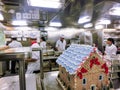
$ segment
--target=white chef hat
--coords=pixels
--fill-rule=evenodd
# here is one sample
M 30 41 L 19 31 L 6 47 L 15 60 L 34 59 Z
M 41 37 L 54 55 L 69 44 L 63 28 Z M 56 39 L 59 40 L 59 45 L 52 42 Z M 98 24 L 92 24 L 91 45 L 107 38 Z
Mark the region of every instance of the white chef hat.
M 65 37 L 62 33 L 60 36 L 61 38 L 65 38 Z
M 37 35 L 34 33 L 30 33 L 30 38 L 33 39 L 37 39 Z

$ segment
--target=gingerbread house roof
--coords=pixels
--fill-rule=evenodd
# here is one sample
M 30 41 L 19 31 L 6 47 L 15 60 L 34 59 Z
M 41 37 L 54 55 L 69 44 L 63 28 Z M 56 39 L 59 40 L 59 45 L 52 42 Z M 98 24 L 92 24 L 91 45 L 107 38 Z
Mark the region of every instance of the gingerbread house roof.
M 58 58 L 56 62 L 60 65 L 66 69 L 66 71 L 70 72 L 68 73 L 71 74 L 75 74 L 78 68 L 80 68 L 83 63 L 84 63 L 86 58 L 89 57 L 90 53 L 95 51 L 95 48 L 89 45 L 84 45 L 72 44 L 71 46 L 67 48 L 68 49 L 64 51 L 63 54 L 61 54 Z

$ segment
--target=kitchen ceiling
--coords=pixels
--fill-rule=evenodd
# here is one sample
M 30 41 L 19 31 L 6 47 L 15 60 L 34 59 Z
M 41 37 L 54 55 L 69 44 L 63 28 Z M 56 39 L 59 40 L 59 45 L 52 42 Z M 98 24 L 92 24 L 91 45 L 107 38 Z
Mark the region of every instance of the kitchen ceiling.
M 40 10 L 40 12 L 46 12 L 48 17 L 46 22 L 44 23 L 48 23 L 46 25 L 50 24 L 49 23 L 49 22 L 59 20 L 59 22 L 61 22 L 63 26 L 61 27 L 84 27 L 82 26 L 86 23 L 78 24 L 79 17 L 80 18 L 81 18 L 85 16 L 86 15 L 91 20 L 88 22 L 91 22 L 95 24 L 99 19 L 104 18 L 110 19 L 112 24 L 117 24 L 115 23 L 119 24 L 120 20 L 119 22 L 120 16 L 113 15 L 109 15 L 109 12 L 108 12 L 113 6 L 118 5 L 119 9 L 120 7 L 120 0 L 65 0 L 64 7 L 59 9 L 42 8 L 38 7 L 30 7 L 28 8 L 28 6 L 26 2 L 28 1 L 26 0 L 2 0 L 5 5 L 7 13 L 6 15 L 5 13 L 5 21 L 3 22 L 7 22 L 11 20 L 11 17 L 13 20 L 13 14 L 7 12 L 11 9 L 15 10 L 16 11 L 14 12 L 23 10 L 24 12 L 28 10 L 29 9 L 36 9 L 36 8 Z M 114 27 L 111 25 L 111 24 L 107 26 L 109 27 Z M 32 22 L 33 22 L 32 20 L 31 24 L 32 26 Z M 38 21 L 37 24 L 39 24 Z M 35 20 L 34 22 L 36 23 Z

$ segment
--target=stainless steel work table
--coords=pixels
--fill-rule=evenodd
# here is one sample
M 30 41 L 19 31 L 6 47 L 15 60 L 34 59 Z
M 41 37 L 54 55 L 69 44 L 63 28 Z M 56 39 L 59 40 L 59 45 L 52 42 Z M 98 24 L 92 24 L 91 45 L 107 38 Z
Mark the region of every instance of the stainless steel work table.
M 15 60 L 19 61 L 19 78 L 20 86 L 20 90 L 26 90 L 25 74 L 25 59 L 29 57 L 31 50 L 29 47 L 25 47 L 21 48 L 15 48 L 9 49 L 2 51 L 0 51 L 0 61 L 8 61 Z
M 59 58 L 56 56 L 43 56 L 43 61 L 47 60 L 51 60 Z
M 43 63 L 45 61 L 49 61 L 49 66 L 51 72 L 52 69 L 52 65 L 51 60 L 57 60 L 58 57 L 56 56 L 43 56 Z

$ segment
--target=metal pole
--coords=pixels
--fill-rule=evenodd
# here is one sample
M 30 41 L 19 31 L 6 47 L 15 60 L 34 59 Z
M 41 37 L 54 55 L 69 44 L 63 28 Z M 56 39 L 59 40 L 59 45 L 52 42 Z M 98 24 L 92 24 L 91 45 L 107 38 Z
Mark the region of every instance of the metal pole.
M 42 49 L 40 48 L 33 48 L 32 51 L 39 51 L 40 57 L 40 76 L 41 88 L 42 90 L 46 90 L 44 88 L 44 82 L 43 81 L 44 77 L 43 64 L 43 60 Z
M 25 65 L 24 58 L 21 58 L 19 61 L 19 80 L 20 86 L 20 90 L 26 90 L 26 86 L 25 73 Z
M 43 60 L 42 49 L 40 51 L 40 69 L 41 75 L 41 79 L 44 79 L 43 66 Z
M 43 58 L 42 49 L 40 49 L 40 73 L 41 85 L 41 89 L 44 90 L 45 90 L 44 87 L 44 82 L 43 81 L 44 77 L 43 64 Z

